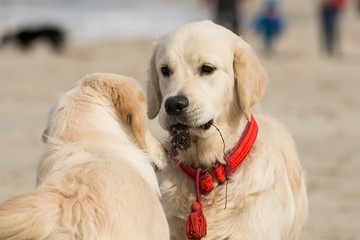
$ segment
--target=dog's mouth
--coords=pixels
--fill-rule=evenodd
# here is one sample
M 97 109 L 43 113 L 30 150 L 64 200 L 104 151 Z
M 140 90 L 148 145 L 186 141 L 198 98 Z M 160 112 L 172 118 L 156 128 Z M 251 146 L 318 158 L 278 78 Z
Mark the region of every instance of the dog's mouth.
M 208 130 L 211 126 L 213 124 L 214 120 L 213 119 L 204 124 L 198 127 L 199 128 L 203 130 Z
M 181 151 L 185 151 L 191 147 L 192 141 L 190 135 L 190 129 L 200 129 L 205 131 L 209 129 L 212 125 L 214 121 L 213 119 L 206 123 L 197 127 L 191 127 L 187 125 L 181 124 L 176 124 L 171 126 L 169 130 L 169 132 L 172 138 L 171 142 L 173 147 L 174 148 Z

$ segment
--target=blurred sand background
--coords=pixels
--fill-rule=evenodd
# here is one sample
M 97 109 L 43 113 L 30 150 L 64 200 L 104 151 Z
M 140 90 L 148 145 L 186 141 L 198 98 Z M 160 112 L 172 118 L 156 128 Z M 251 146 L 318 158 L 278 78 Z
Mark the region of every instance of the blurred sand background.
M 269 57 L 262 54 L 261 40 L 249 30 L 243 37 L 253 46 L 268 74 L 269 81 L 265 95 L 261 102 L 262 110 L 276 117 L 288 127 L 296 142 L 301 162 L 306 174 L 310 212 L 308 221 L 299 239 L 328 240 L 345 240 L 360 239 L 360 148 L 359 144 L 360 130 L 360 93 L 360 16 L 356 14 L 353 4 L 350 3 L 342 20 L 341 53 L 332 58 L 319 54 L 318 26 L 315 3 L 311 0 L 283 2 L 283 10 L 288 20 L 287 29 L 276 46 L 275 54 Z M 41 136 L 46 124 L 48 111 L 59 96 L 70 88 L 75 81 L 92 72 L 111 72 L 134 77 L 145 87 L 147 65 L 154 37 L 147 38 L 122 39 L 90 44 L 69 44 L 63 54 L 55 54 L 41 44 L 25 54 L 14 47 L 0 49 L 0 201 L 34 189 L 37 165 L 42 151 Z M 158 136 L 162 134 L 153 121 L 152 126 Z M 260 4 L 255 4 L 251 8 L 254 12 Z

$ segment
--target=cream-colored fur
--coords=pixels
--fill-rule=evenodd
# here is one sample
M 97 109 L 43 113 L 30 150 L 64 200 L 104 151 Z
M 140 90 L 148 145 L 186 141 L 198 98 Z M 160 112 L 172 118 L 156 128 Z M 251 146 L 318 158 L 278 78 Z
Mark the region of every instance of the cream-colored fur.
M 132 79 L 114 74 L 91 74 L 76 83 L 55 105 L 51 111 L 48 126 L 43 135 L 45 152 L 38 169 L 38 186 L 35 191 L 11 199 L 0 205 L 0 239 L 34 239 L 38 240 L 49 239 L 79 240 L 142 239 L 169 239 L 168 225 L 159 199 L 160 193 L 153 165 L 160 169 L 164 168 L 164 157 L 161 145 L 152 135 L 146 124 L 146 108 L 145 97 Z
M 212 120 L 221 132 L 224 139 L 226 153 L 234 147 L 241 135 L 247 122 L 253 113 L 259 127 L 258 137 L 250 153 L 244 162 L 236 171 L 226 185 L 220 185 L 214 180 L 215 189 L 203 198 L 204 214 L 207 220 L 208 228 L 206 239 L 257 240 L 291 240 L 297 238 L 306 219 L 308 210 L 306 190 L 302 172 L 293 140 L 282 125 L 269 116 L 262 114 L 258 111 L 257 103 L 262 96 L 267 79 L 266 75 L 251 48 L 244 40 L 224 28 L 208 21 L 185 25 L 164 36 L 155 44 L 150 64 L 147 90 L 148 96 L 148 118 L 159 116 L 160 125 L 167 131 L 173 125 L 179 123 L 189 126 L 192 144 L 189 150 L 179 152 L 180 159 L 195 168 L 200 167 L 206 169 L 218 162 L 225 163 L 223 159 L 223 143 L 219 133 L 212 125 L 207 131 L 198 127 Z M 160 187 L 163 197 L 162 203 L 169 222 L 172 239 L 186 239 L 186 220 L 190 213 L 190 208 L 195 199 L 195 191 L 194 182 L 183 173 L 172 159 L 168 159 L 168 167 L 159 175 Z M 181 95 L 187 97 L 190 105 L 179 115 L 170 116 L 164 108 L 166 99 Z M 209 73 L 202 70 L 204 65 L 213 67 L 214 71 Z M 169 69 L 169 75 L 162 73 L 163 66 Z M 228 206 L 224 210 L 226 200 Z

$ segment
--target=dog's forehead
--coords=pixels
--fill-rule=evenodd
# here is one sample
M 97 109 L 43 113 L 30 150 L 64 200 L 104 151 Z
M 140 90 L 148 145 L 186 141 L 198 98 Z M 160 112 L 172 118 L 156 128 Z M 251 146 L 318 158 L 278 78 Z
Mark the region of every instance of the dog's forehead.
M 159 52 L 158 57 L 161 57 L 165 61 L 170 58 L 179 57 L 187 57 L 191 56 L 193 58 L 206 58 L 206 56 L 219 56 L 227 54 L 228 55 L 233 53 L 235 40 L 237 36 L 230 31 L 221 26 L 208 21 L 199 22 L 185 25 L 173 31 L 163 38 L 159 46 Z

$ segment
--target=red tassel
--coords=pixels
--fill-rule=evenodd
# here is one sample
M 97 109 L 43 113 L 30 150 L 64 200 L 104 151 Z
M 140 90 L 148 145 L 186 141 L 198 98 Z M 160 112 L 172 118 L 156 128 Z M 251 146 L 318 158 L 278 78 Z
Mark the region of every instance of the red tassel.
M 187 226 L 186 224 L 187 230 L 187 235 L 190 240 L 199 240 L 207 235 L 207 224 L 206 219 L 202 211 L 203 210 L 203 206 L 202 204 L 198 202 L 194 202 L 191 208 L 192 213 L 190 215 L 187 220 Z

